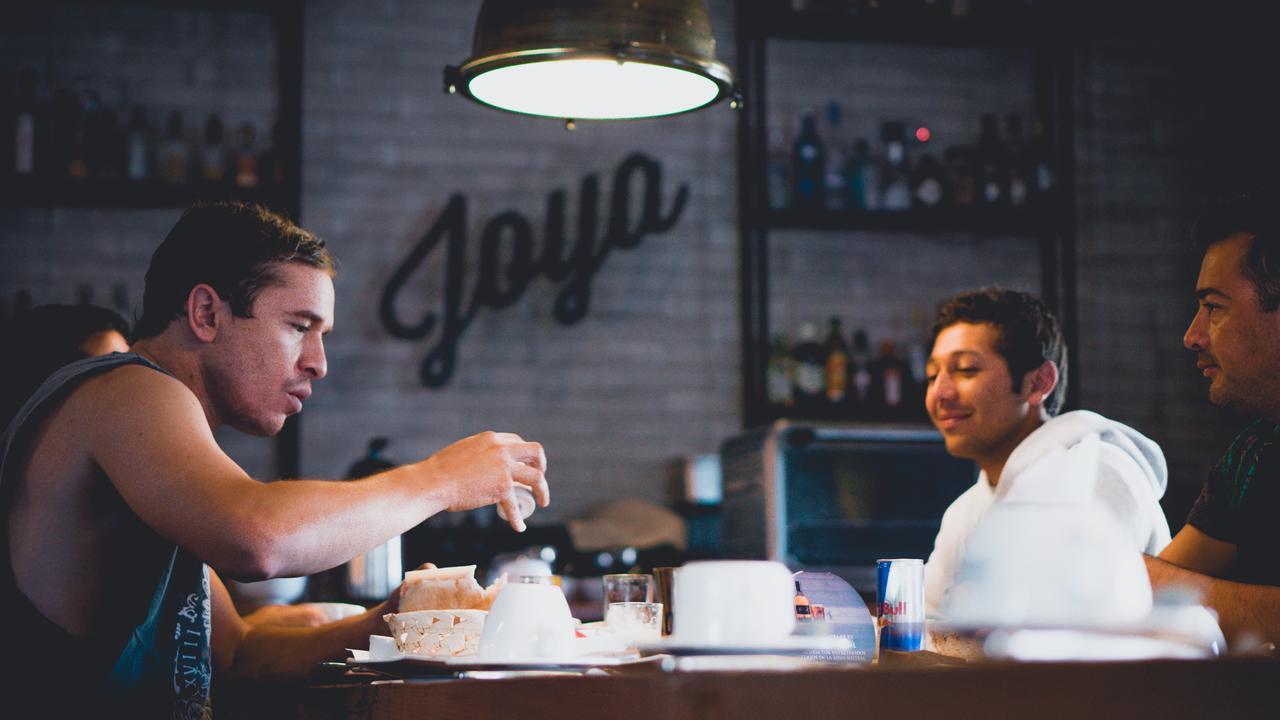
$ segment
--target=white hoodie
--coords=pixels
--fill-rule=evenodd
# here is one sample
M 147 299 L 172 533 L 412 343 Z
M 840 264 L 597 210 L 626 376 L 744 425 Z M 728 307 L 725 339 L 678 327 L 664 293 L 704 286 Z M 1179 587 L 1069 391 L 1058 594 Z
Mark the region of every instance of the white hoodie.
M 973 486 L 952 503 L 944 514 L 933 552 L 925 566 L 925 598 L 927 615 L 936 617 L 960 563 L 969 535 L 994 502 L 1096 502 L 1113 513 L 1135 550 L 1155 555 L 1171 541 L 1168 525 L 1158 502 L 1167 486 L 1167 466 L 1161 449 L 1153 441 L 1129 427 L 1088 411 L 1072 411 L 1050 419 L 1022 441 L 1008 457 L 997 487 L 991 487 L 984 471 Z

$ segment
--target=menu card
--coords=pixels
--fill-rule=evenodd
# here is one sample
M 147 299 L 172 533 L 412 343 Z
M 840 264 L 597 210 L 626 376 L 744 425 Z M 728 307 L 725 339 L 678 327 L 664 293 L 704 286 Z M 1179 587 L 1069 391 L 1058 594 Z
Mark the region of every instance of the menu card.
M 811 572 L 801 571 L 793 574 L 810 604 L 810 619 L 798 621 L 797 634 L 831 635 L 849 639 L 852 647 L 847 650 L 814 650 L 804 653 L 805 657 L 816 660 L 844 663 L 870 663 L 875 655 L 875 627 L 873 618 L 859 594 L 843 579 L 829 572 Z

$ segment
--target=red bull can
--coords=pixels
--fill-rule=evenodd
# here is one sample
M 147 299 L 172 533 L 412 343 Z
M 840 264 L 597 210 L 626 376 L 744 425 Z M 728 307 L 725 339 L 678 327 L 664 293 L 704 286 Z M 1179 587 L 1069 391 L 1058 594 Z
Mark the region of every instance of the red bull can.
M 924 604 L 924 572 L 922 559 L 882 559 L 877 561 L 878 593 L 878 624 L 880 628 L 880 649 L 898 651 L 923 651 L 925 611 Z

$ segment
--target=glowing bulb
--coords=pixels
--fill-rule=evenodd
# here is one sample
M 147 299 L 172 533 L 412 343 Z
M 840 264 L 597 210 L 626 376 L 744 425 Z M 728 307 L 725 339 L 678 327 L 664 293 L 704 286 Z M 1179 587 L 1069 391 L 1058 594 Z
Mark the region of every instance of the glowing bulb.
M 715 82 L 694 72 L 635 61 L 620 62 L 615 59 L 569 59 L 542 61 L 499 68 L 478 74 L 469 83 L 470 93 L 481 102 L 515 112 L 549 117 L 583 119 L 606 119 L 662 116 L 702 107 L 716 99 L 719 90 Z

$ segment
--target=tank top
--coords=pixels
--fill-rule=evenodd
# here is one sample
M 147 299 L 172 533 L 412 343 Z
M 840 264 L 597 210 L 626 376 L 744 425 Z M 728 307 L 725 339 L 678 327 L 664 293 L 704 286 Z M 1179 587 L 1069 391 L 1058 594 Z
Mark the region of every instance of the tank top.
M 122 581 L 146 583 L 153 590 L 145 607 L 127 608 L 111 616 L 130 618 L 116 627 L 99 627 L 89 637 L 74 637 L 43 615 L 17 586 L 12 567 L 8 527 L 17 467 L 28 454 L 30 435 L 53 405 L 88 377 L 134 363 L 168 373 L 135 353 L 119 353 L 77 361 L 53 373 L 20 409 L 0 438 L 0 542 L 0 601 L 3 635 L 8 640 L 5 684 L 24 694 L 36 693 L 42 710 L 57 709 L 48 716 L 91 714 L 97 716 L 200 718 L 211 717 L 211 622 L 208 567 L 196 557 L 137 522 L 138 558 L 158 558 L 156 563 L 142 563 L 139 572 Z

